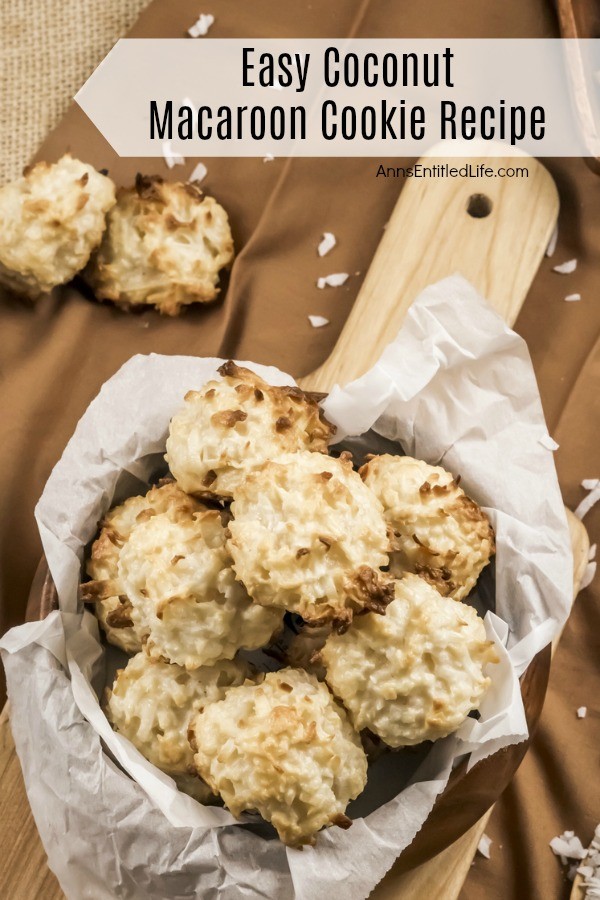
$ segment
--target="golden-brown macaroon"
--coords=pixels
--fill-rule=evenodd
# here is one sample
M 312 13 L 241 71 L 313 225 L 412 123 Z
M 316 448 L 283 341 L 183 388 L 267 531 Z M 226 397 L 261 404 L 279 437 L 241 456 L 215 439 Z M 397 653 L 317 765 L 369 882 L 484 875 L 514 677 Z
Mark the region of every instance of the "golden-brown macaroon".
M 306 672 L 292 668 L 267 674 L 261 683 L 230 688 L 223 700 L 208 706 L 192 720 L 190 734 L 196 770 L 215 793 L 219 793 L 234 816 L 238 817 L 246 810 L 256 810 L 275 827 L 281 840 L 292 847 L 314 843 L 316 834 L 323 826 L 336 825 L 346 829 L 352 822 L 345 814 L 346 807 L 365 787 L 367 775 L 367 761 L 358 736 L 351 726 L 343 709 L 333 698 L 326 687 Z
M 99 245 L 106 227 L 106 215 L 115 202 L 115 188 L 112 180 L 98 172 L 92 167 L 67 154 L 54 164 L 40 162 L 25 169 L 22 177 L 0 188 L 0 282 L 15 292 L 33 298 L 69 281 L 85 267 L 93 250 Z
M 315 399 L 294 387 L 273 387 L 253 372 L 229 361 L 218 369 L 222 379 L 209 381 L 201 391 L 188 391 L 182 409 L 173 416 L 170 424 L 166 458 L 173 475 L 185 491 L 200 495 L 207 493 L 229 499 L 249 472 L 269 459 L 285 453 L 303 449 L 326 453 L 329 440 L 336 429 L 325 420 Z
M 423 461 L 404 456 L 383 455 L 374 457 L 359 470 L 364 482 L 377 496 L 383 505 L 386 519 L 393 531 L 390 570 L 396 576 L 409 572 L 420 574 L 442 594 L 460 600 L 467 596 L 495 551 L 495 535 L 488 518 L 481 508 L 465 494 L 452 474 L 441 467 L 429 465 Z
M 237 576 L 257 603 L 295 612 L 314 624 L 330 621 L 341 627 L 349 623 L 354 613 L 369 609 L 384 612 L 386 603 L 394 596 L 388 577 L 378 570 L 387 564 L 389 541 L 381 504 L 352 468 L 351 460 L 345 455 L 339 459 L 316 453 L 302 451 L 281 456 L 254 470 L 235 492 L 231 512 L 229 547 Z
M 326 669 L 326 680 L 333 692 L 344 704 L 356 729 L 368 729 L 392 747 L 403 747 L 443 737 L 458 729 L 470 711 L 477 708 L 491 680 L 483 671 L 487 663 L 498 662 L 492 641 L 487 640 L 484 625 L 474 609 L 460 602 L 450 603 L 423 579 L 413 574 L 408 574 L 395 583 L 395 598 L 388 606 L 384 616 L 368 615 L 357 617 L 345 634 L 331 634 L 320 653 Z
M 232 236 L 226 211 L 211 197 L 206 197 L 195 183 L 166 183 L 159 176 L 150 177 L 138 175 L 134 187 L 118 189 L 116 203 L 108 217 L 108 226 L 101 245 L 83 274 L 99 300 L 109 300 L 126 307 L 152 305 L 165 315 L 177 315 L 183 306 L 195 303 L 209 303 L 218 296 L 219 272 L 231 263 L 234 253 Z
M 150 488 L 146 495 L 132 497 L 109 511 L 100 524 L 100 533 L 93 545 L 90 558 L 86 565 L 86 571 L 92 580 L 81 586 L 83 601 L 95 604 L 95 612 L 109 642 L 131 654 L 136 653 L 141 649 L 141 638 L 132 620 L 130 603 L 118 571 L 120 552 L 129 539 L 135 528 L 152 516 L 163 513 L 177 514 L 183 511 L 190 513 L 203 509 L 202 504 L 186 494 L 171 480 Z
M 151 659 L 143 651 L 131 658 L 125 668 L 118 671 L 112 689 L 107 691 L 104 706 L 107 717 L 115 730 L 131 741 L 144 757 L 174 779 L 180 789 L 204 804 L 214 802 L 214 794 L 198 776 L 193 763 L 193 754 L 188 739 L 188 730 L 192 717 L 203 710 L 208 704 L 222 699 L 230 687 L 242 684 L 250 674 L 250 668 L 242 661 L 221 661 L 213 666 L 200 668 L 190 672 L 179 666 Z
M 197 511 L 169 512 L 153 516 L 136 527 L 120 553 L 118 565 L 119 579 L 131 604 L 131 618 L 144 643 L 145 650 L 153 658 L 164 659 L 191 669 L 234 657 L 239 649 L 256 649 L 268 643 L 281 627 L 283 614 L 280 610 L 263 608 L 253 603 L 242 585 L 236 581 L 226 546 L 226 534 L 219 510 L 202 507 Z

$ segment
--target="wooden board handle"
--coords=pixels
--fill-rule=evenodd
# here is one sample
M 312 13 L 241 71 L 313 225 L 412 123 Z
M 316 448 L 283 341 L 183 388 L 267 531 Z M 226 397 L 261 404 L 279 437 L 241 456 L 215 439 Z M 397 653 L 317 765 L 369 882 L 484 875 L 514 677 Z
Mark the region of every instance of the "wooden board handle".
M 557 219 L 559 205 L 558 194 L 551 176 L 538 161 L 530 157 L 494 158 L 420 159 L 422 166 L 450 166 L 477 172 L 477 165 L 485 165 L 499 172 L 499 167 L 524 170 L 519 177 L 428 177 L 407 179 L 348 319 L 331 355 L 321 367 L 300 381 L 306 390 L 329 391 L 335 383 L 345 384 L 367 371 L 377 360 L 385 347 L 397 334 L 409 305 L 426 286 L 458 271 L 465 276 L 512 326 L 520 309 L 545 251 Z

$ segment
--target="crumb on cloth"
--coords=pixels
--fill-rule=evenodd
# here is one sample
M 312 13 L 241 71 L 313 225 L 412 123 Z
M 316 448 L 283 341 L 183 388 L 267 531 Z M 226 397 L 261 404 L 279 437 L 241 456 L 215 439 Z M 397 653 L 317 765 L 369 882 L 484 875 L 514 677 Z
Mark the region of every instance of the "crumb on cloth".
M 322 289 L 328 286 L 333 287 L 342 286 L 347 280 L 350 274 L 346 273 L 333 273 L 327 276 L 319 277 L 317 281 L 317 288 Z
M 493 842 L 489 836 L 484 833 L 481 837 L 477 847 L 477 851 L 483 856 L 487 859 L 490 859 L 490 847 Z
M 308 318 L 312 327 L 319 328 L 325 326 L 329 324 L 329 320 L 323 316 L 317 315 L 308 315 Z
M 187 30 L 190 37 L 195 38 L 205 36 L 214 23 L 215 20 L 213 14 L 206 14 L 202 13 L 194 24 Z
M 572 274 L 576 270 L 578 261 L 575 258 L 553 267 L 553 271 L 559 274 Z
M 317 248 L 318 255 L 321 257 L 325 256 L 328 253 L 336 246 L 337 242 L 334 234 L 330 232 L 324 232 L 321 240 Z
M 200 161 L 195 167 L 191 173 L 189 177 L 189 182 L 201 182 L 206 176 L 208 171 L 205 165 Z

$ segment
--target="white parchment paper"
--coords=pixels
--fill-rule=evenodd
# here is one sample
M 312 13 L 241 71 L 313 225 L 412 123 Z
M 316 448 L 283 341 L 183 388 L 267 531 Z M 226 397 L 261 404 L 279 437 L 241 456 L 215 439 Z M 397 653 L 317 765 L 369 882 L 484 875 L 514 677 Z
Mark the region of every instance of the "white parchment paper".
M 479 720 L 469 718 L 457 732 L 420 757 L 389 754 L 370 771 L 368 788 L 350 811 L 356 821 L 347 832 L 334 827 L 320 834 L 316 847 L 298 851 L 283 847 L 254 816 L 239 825 L 225 809 L 204 807 L 176 790 L 172 780 L 147 762 L 130 743 L 111 731 L 94 692 L 102 688 L 104 660 L 95 619 L 79 607 L 77 596 L 83 550 L 95 534 L 98 520 L 113 502 L 140 491 L 161 462 L 169 421 L 185 394 L 215 376 L 221 360 L 162 356 L 134 357 L 109 380 L 87 410 L 49 480 L 36 511 L 44 549 L 59 596 L 60 609 L 44 621 L 13 628 L 0 642 L 7 676 L 13 731 L 31 806 L 53 870 L 69 898 L 254 898 L 325 900 L 343 882 L 346 900 L 364 899 L 423 825 L 457 758 L 470 753 L 469 764 L 528 736 L 518 679 L 536 653 L 549 642 L 568 615 L 572 599 L 572 565 L 569 535 L 551 452 L 539 442 L 547 433 L 528 349 L 463 278 L 455 276 L 427 289 L 411 307 L 402 330 L 369 373 L 344 388 L 336 387 L 324 404 L 328 417 L 338 425 L 338 438 L 374 431 L 401 444 L 404 451 L 462 475 L 465 490 L 487 509 L 498 535 L 494 590 L 492 567 L 482 579 L 473 603 L 484 613 L 487 633 L 496 643 L 501 663 L 490 668 L 493 684 L 481 707 Z M 294 383 L 284 372 L 248 363 L 272 384 Z

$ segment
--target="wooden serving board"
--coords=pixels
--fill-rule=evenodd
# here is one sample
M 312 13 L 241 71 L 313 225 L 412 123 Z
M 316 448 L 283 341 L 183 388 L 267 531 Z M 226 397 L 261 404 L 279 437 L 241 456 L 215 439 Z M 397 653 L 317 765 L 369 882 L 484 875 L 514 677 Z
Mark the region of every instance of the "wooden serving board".
M 344 383 L 364 373 L 380 356 L 391 335 L 396 333 L 410 304 L 426 285 L 459 271 L 486 297 L 510 325 L 515 321 L 551 236 L 558 215 L 558 196 L 552 178 L 539 162 L 529 158 L 495 160 L 492 165 L 527 168 L 528 178 L 431 178 L 407 180 L 350 315 L 331 356 L 322 367 L 300 382 L 305 389 L 328 392 L 335 383 Z M 475 766 L 468 775 L 458 767 L 424 828 L 372 896 L 380 900 L 416 900 L 424 897 L 450 899 L 457 897 L 469 867 L 488 814 L 487 809 L 514 773 L 528 745 L 509 747 L 500 760 L 493 757 Z M 19 853 L 22 872 L 0 869 L 0 886 L 10 889 L 10 896 L 56 898 L 63 896 L 41 862 L 39 841 L 26 802 L 4 715 L 0 721 L 0 738 L 3 742 L 0 771 L 6 817 L 13 822 L 13 833 L 19 830 L 21 846 L 28 846 L 30 863 Z M 531 730 L 540 715 L 548 673 L 549 653 L 545 651 L 533 661 L 522 681 L 522 692 Z M 43 565 L 32 591 L 28 618 L 46 615 L 54 600 L 53 586 Z M 579 521 L 570 517 L 578 580 L 587 557 L 587 534 Z M 476 167 L 482 159 L 438 160 L 434 163 Z M 496 794 L 489 800 L 490 782 Z
M 512 178 L 437 178 L 407 179 L 345 326 L 331 355 L 321 367 L 300 382 L 304 389 L 327 391 L 336 383 L 344 384 L 364 373 L 378 360 L 391 335 L 396 334 L 411 303 L 426 286 L 457 272 L 466 277 L 503 317 L 510 326 L 514 323 L 542 259 L 557 221 L 559 205 L 558 193 L 549 172 L 536 160 L 525 157 L 495 160 L 476 158 L 420 160 L 423 165 L 471 166 L 475 171 L 478 164 L 527 169 L 528 177 Z

